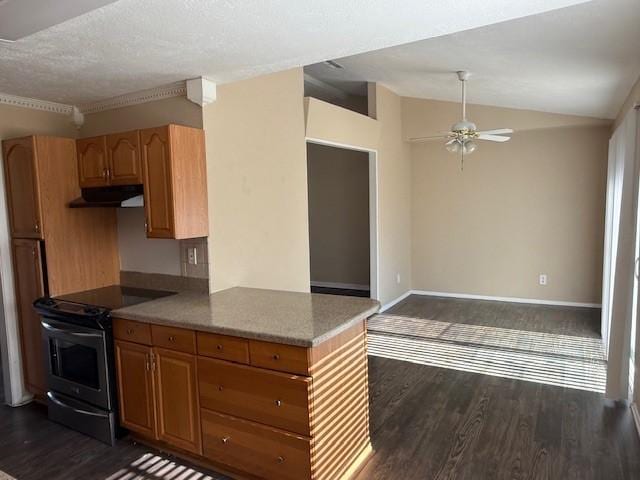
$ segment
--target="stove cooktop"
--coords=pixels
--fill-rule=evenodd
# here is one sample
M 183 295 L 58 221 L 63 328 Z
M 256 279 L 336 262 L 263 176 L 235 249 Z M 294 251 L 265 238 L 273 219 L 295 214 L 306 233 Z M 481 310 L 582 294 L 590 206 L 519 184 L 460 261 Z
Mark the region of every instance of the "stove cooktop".
M 55 300 L 71 302 L 91 306 L 101 307 L 112 310 L 141 303 L 175 294 L 175 292 L 128 287 L 116 285 L 78 292 L 54 297 Z

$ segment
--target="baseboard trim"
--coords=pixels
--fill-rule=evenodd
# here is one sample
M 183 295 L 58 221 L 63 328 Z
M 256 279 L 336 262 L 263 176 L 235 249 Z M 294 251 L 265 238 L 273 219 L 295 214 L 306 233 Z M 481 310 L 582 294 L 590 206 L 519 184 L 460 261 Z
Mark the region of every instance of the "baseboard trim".
M 537 299 L 513 297 L 487 296 L 483 295 L 456 293 L 416 290 L 411 290 L 410 294 L 429 296 L 446 297 L 466 299 L 472 299 L 505 302 L 513 303 L 536 304 L 544 305 L 576 307 L 591 308 L 601 308 L 601 304 L 591 303 L 573 302 L 550 300 Z
M 358 284 L 343 283 L 333 282 L 327 282 L 313 281 L 309 284 L 313 287 L 332 288 L 343 289 L 365 291 L 370 291 L 370 285 Z
M 638 410 L 637 404 L 634 402 L 631 406 L 631 410 L 634 421 L 635 422 L 636 430 L 639 436 L 640 436 L 640 413 Z
M 380 313 L 384 312 L 395 305 L 403 300 L 413 293 L 413 291 L 409 290 L 395 299 L 381 306 Z

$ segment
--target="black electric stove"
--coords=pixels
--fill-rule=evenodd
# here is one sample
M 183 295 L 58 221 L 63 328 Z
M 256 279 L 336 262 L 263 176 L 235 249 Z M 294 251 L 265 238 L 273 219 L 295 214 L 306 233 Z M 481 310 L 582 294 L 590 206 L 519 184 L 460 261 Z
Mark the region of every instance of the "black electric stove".
M 111 310 L 152 300 L 174 294 L 171 292 L 132 288 L 115 285 L 54 297 L 43 297 L 34 302 L 35 309 L 40 314 L 48 373 L 48 390 L 47 394 L 49 418 L 110 444 L 114 443 L 119 433 L 112 329 Z

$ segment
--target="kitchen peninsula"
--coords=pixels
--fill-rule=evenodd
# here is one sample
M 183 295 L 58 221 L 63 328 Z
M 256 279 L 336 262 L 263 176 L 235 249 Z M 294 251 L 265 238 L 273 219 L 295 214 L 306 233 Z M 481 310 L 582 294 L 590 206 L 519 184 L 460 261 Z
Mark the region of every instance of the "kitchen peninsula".
M 113 311 L 116 358 L 121 424 L 141 439 L 208 465 L 235 478 L 249 479 L 258 478 L 291 480 L 349 478 L 370 454 L 366 341 L 366 319 L 379 310 L 379 302 L 369 299 L 235 287 L 210 295 L 181 293 Z

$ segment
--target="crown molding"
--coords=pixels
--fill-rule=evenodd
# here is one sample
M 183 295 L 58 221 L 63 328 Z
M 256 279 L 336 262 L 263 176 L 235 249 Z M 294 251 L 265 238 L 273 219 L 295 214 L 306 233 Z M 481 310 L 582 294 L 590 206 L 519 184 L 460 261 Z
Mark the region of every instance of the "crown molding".
M 74 107 L 70 105 L 31 98 L 23 97 L 0 93 L 0 104 L 4 104 L 9 105 L 38 110 L 67 115 L 71 115 Z
M 88 114 L 129 106 L 179 96 L 186 96 L 187 92 L 186 81 L 180 81 L 171 84 L 122 95 L 104 100 L 85 104 L 79 106 L 79 110 L 84 114 Z

